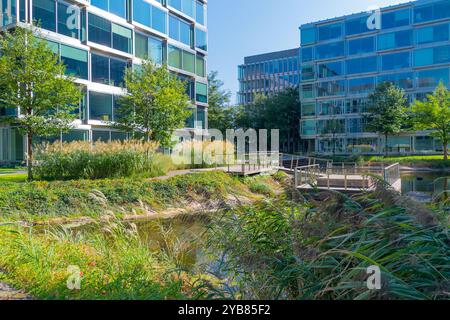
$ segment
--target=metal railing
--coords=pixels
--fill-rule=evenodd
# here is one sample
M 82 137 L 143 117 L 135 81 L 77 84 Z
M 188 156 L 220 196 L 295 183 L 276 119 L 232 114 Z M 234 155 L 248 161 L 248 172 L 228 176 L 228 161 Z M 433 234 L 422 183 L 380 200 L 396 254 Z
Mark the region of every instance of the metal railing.
M 383 178 L 385 182 L 392 186 L 393 185 L 398 181 L 401 179 L 400 167 L 400 163 L 396 163 L 384 168 L 383 174 Z

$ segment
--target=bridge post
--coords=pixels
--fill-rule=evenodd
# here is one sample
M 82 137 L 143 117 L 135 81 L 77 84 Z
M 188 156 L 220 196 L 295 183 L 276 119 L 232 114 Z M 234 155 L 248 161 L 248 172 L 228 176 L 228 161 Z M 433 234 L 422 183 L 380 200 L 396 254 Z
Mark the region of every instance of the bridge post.
M 297 188 L 299 186 L 298 181 L 298 170 L 296 167 L 294 170 L 294 178 L 295 188 Z

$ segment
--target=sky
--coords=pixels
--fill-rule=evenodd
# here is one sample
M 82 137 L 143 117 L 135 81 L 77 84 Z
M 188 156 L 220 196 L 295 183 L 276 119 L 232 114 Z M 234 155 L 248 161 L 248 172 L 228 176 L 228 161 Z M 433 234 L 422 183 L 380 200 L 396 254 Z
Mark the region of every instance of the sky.
M 244 57 L 274 51 L 279 51 L 299 47 L 299 26 L 303 24 L 368 10 L 372 5 L 381 7 L 408 2 L 410 0 L 208 0 L 208 30 L 209 34 L 208 63 L 208 71 L 219 71 L 219 77 L 224 83 L 224 88 L 231 91 L 233 95 L 231 103 L 236 103 L 236 93 L 238 89 L 237 66 L 244 63 Z

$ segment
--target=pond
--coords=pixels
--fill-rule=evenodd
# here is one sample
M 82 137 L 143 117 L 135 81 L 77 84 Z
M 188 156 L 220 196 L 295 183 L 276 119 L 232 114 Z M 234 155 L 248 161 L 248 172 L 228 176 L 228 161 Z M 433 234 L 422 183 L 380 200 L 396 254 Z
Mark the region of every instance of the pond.
M 407 194 L 411 192 L 418 192 L 427 194 L 431 195 L 436 191 L 438 192 L 450 189 L 450 172 L 402 172 L 401 176 L 402 188 L 402 194 Z M 448 177 L 448 180 L 446 181 L 445 177 Z

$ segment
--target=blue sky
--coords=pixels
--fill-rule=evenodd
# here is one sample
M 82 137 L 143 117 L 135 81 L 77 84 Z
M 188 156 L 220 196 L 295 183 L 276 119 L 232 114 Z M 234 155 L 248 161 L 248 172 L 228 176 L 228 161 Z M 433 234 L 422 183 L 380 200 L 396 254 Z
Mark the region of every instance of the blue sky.
M 237 73 L 237 66 L 242 63 L 245 56 L 299 47 L 299 26 L 306 23 L 340 16 L 365 11 L 371 6 L 377 5 L 381 7 L 408 2 L 410 0 L 208 0 L 209 55 L 208 60 L 209 70 L 219 70 L 219 76 L 225 83 L 225 88 L 231 90 L 233 94 L 232 103 L 235 103 L 235 95 L 238 88 Z

